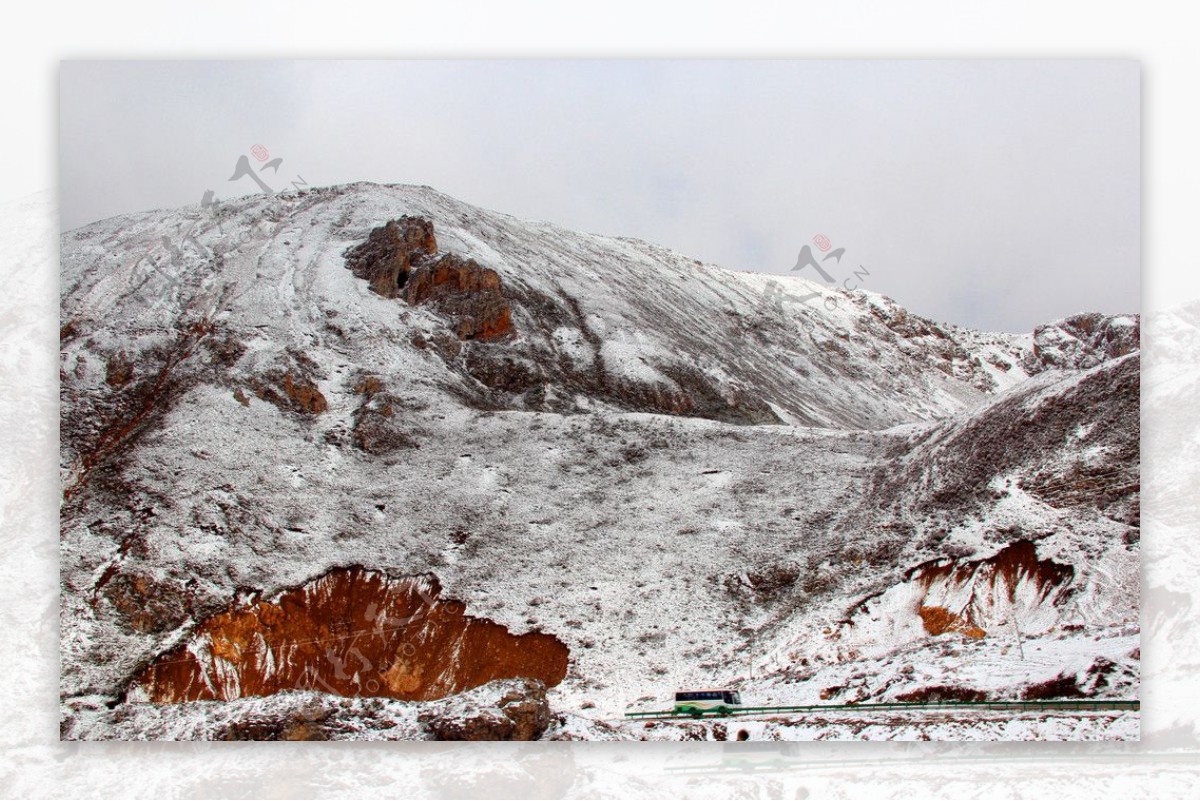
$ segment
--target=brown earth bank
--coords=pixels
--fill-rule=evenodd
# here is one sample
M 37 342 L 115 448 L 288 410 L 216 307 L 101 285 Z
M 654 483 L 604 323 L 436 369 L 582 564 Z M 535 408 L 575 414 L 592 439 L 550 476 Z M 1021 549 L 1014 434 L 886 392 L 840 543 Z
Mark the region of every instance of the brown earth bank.
M 157 658 L 134 678 L 127 697 L 161 703 L 230 699 L 306 688 L 343 696 L 379 696 L 411 701 L 432 701 L 500 679 L 524 677 L 555 687 L 566 675 L 570 650 L 555 636 L 538 632 L 516 635 L 495 622 L 466 615 L 462 602 L 440 599 L 441 584 L 430 574 L 397 578 L 360 566 L 337 568 L 266 601 L 253 597 L 203 621 L 185 642 Z
M 911 571 L 907 579 L 920 583 L 927 592 L 936 585 L 943 587 L 970 587 L 970 593 L 960 594 L 962 607 L 955 609 L 922 603 L 918 609 L 927 632 L 934 635 L 950 632 L 958 632 L 977 639 L 987 634 L 979 625 L 986 614 L 978 607 L 999 590 L 1011 602 L 1015 600 L 1018 584 L 1031 583 L 1040 601 L 1052 604 L 1069 586 L 1074 577 L 1074 567 L 1038 558 L 1036 545 L 1028 540 L 1017 540 L 990 557 L 978 560 L 941 560 L 921 565 Z
M 946 581 L 964 585 L 974 578 L 977 582 L 981 576 L 992 586 L 1005 583 L 1010 600 L 1014 596 L 1018 585 L 1022 580 L 1032 582 L 1041 596 L 1045 597 L 1055 590 L 1068 584 L 1074 576 L 1074 570 L 1071 566 L 1055 562 L 1049 559 L 1039 560 L 1035 543 L 1029 540 L 1018 540 L 1011 543 L 990 557 L 977 560 L 938 560 L 920 565 L 911 571 L 907 579 L 920 582 L 927 588 L 939 581 Z

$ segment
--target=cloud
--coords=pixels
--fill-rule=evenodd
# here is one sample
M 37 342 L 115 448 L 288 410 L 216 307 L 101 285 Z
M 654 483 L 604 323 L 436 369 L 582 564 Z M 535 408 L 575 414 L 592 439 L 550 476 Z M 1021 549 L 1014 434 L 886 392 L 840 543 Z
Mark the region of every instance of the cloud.
M 61 71 L 60 152 L 63 226 L 69 228 L 118 213 L 195 203 L 206 188 L 226 196 L 249 191 L 225 182 L 238 155 L 259 141 L 314 186 L 359 180 L 427 184 L 467 202 L 580 230 L 644 238 L 731 268 L 786 274 L 803 245 L 820 232 L 845 249 L 839 279 L 862 265 L 869 271 L 862 287 L 889 295 L 920 314 L 984 329 L 1026 331 L 1037 323 L 1085 310 L 1135 312 L 1140 295 L 1140 73 L 1132 61 L 508 61 L 408 62 L 66 62 Z

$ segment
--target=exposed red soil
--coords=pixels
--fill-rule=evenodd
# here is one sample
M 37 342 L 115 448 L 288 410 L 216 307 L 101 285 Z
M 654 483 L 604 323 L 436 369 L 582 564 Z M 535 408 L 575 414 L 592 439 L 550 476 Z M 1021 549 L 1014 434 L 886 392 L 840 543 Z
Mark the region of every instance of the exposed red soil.
M 973 590 L 969 601 L 960 609 L 954 610 L 922 603 L 918 608 L 925 630 L 932 635 L 955 632 L 976 639 L 986 636 L 986 631 L 979 626 L 975 613 L 975 594 L 987 593 L 1003 584 L 1010 600 L 1015 599 L 1016 588 L 1022 581 L 1033 583 L 1040 598 L 1047 599 L 1066 588 L 1074 577 L 1074 571 L 1071 566 L 1038 559 L 1035 544 L 1027 540 L 1020 540 L 1010 544 L 990 558 L 967 561 L 940 561 L 918 566 L 909 575 L 909 579 L 919 582 L 927 592 L 933 585 L 942 583 L 965 586 L 973 582 Z
M 909 578 L 921 582 L 927 589 L 939 579 L 964 584 L 976 573 L 989 572 L 992 585 L 1002 581 L 1006 584 L 1010 599 L 1015 597 L 1016 588 L 1022 579 L 1033 582 L 1043 596 L 1069 583 L 1074 575 L 1073 567 L 1048 560 L 1039 560 L 1035 544 L 1028 540 L 1019 540 L 1011 543 L 992 556 L 984 559 L 965 561 L 939 561 L 918 566 L 910 573 Z
M 951 612 L 946 608 L 938 606 L 921 606 L 918 611 L 922 619 L 925 629 L 929 634 L 938 635 L 949 632 L 957 632 L 974 639 L 981 639 L 986 636 L 986 632 L 962 616 Z
M 440 585 L 432 575 L 397 578 L 359 566 L 335 569 L 271 600 L 239 604 L 202 622 L 186 642 L 161 656 L 134 678 L 131 690 L 159 703 L 258 696 L 296 689 L 313 689 L 343 696 L 383 696 L 414 701 L 427 701 L 458 693 L 497 679 L 523 677 L 539 679 L 547 686 L 558 685 L 566 675 L 569 650 L 557 637 L 542 633 L 515 635 L 493 621 L 465 615 L 462 602 L 440 599 Z

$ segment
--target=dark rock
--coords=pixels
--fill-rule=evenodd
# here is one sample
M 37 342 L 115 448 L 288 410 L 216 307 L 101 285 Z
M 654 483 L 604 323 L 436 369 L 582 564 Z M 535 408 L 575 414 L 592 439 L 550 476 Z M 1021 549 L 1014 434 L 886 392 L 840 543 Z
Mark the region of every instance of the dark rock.
M 415 263 L 437 254 L 437 246 L 431 221 L 405 216 L 370 231 L 367 241 L 346 252 L 346 266 L 358 277 L 367 280 L 373 292 L 388 298 L 399 297 L 407 282 Z
M 502 293 L 500 276 L 493 270 L 483 267 L 473 260 L 448 254 L 434 262 L 421 265 L 414 270 L 404 292 L 405 299 L 412 305 L 431 305 L 440 313 L 453 320 L 455 333 L 462 340 L 477 340 L 490 341 L 510 337 L 514 332 L 510 304 Z
M 358 277 L 368 281 L 371 290 L 387 298 L 401 297 L 411 305 L 429 305 L 452 320 L 453 330 L 459 339 L 490 341 L 506 338 L 514 333 L 511 308 L 503 293 L 499 274 L 475 261 L 450 254 L 437 257 L 437 246 L 432 223 L 425 219 L 405 216 L 372 230 L 367 241 L 346 252 L 346 266 Z
M 103 583 L 103 594 L 116 612 L 123 627 L 144 634 L 157 634 L 177 628 L 187 617 L 186 594 L 171 584 L 157 581 L 145 575 L 117 573 Z
M 301 352 L 290 350 L 285 364 L 271 369 L 250 381 L 251 388 L 260 399 L 271 403 L 281 410 L 308 416 L 319 415 L 328 409 L 327 401 L 315 383 L 318 377 L 316 364 Z
M 109 358 L 106 367 L 106 382 L 110 387 L 119 388 L 125 386 L 131 379 L 133 375 L 133 364 L 123 350 L 118 352 Z
M 551 715 L 544 684 L 535 678 L 493 682 L 469 693 L 447 700 L 420 714 L 419 720 L 438 741 L 474 741 L 537 740 L 551 724 Z
M 968 702 L 975 702 L 987 700 L 987 694 L 983 691 L 972 688 L 946 685 L 936 685 L 918 689 L 897 695 L 895 700 L 900 702 L 913 703 Z
M 1038 700 L 1076 698 L 1083 697 L 1084 694 L 1079 687 L 1076 677 L 1072 675 L 1060 674 L 1057 678 L 1028 686 L 1021 695 L 1023 700 Z
M 301 714 L 293 717 L 276 718 L 262 717 L 249 717 L 243 720 L 234 720 L 215 734 L 214 739 L 225 741 L 325 741 L 330 739 L 324 720 Z
M 1035 328 L 1032 352 L 1025 357 L 1023 365 L 1028 373 L 1034 374 L 1047 369 L 1089 369 L 1111 359 L 1118 358 L 1140 349 L 1140 317 L 1136 315 L 1113 316 L 1088 312 Z
M 361 402 L 353 413 L 353 443 L 361 450 L 374 455 L 385 455 L 399 450 L 420 447 L 414 437 L 402 428 L 399 412 L 403 407 L 400 399 L 388 391 L 377 376 L 369 375 L 359 379 L 354 388 L 355 393 L 361 397 Z

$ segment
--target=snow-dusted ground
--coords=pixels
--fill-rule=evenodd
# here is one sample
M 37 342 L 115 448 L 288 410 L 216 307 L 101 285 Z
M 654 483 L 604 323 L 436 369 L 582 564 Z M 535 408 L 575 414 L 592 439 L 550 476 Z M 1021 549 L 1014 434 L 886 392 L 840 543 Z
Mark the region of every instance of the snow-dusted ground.
M 716 741 L 784 741 L 805 742 L 829 740 L 923 741 L 934 740 L 959 741 L 1083 741 L 1138 740 L 1140 719 L 1137 712 L 1034 712 L 925 710 L 868 714 L 838 711 L 792 716 L 737 717 L 732 719 L 691 722 L 679 721 L 598 721 L 574 715 L 567 716 L 546 735 L 550 739 L 573 740 Z
M 1075 399 L 1119 380 L 1120 364 L 1028 377 L 1023 365 L 1032 337 L 978 333 L 920 320 L 877 294 L 838 292 L 836 306 L 765 301 L 772 279 L 795 297 L 828 289 L 801 279 L 732 273 L 641 242 L 573 233 L 480 210 L 424 188 L 356 186 L 237 201 L 214 217 L 195 209 L 118 217 L 63 235 L 64 413 L 62 552 L 62 692 L 65 718 L 75 716 L 73 698 L 115 697 L 138 668 L 185 637 L 201 612 L 223 608 L 242 587 L 274 593 L 336 566 L 357 563 L 403 575 L 430 571 L 474 613 L 520 631 L 552 632 L 571 647 L 571 671 L 551 696 L 554 709 L 612 717 L 686 685 L 740 684 L 744 695 L 789 701 L 810 698 L 831 686 L 858 687 L 863 698 L 953 683 L 1004 695 L 1064 673 L 1084 673 L 1100 657 L 1118 664 L 1113 695 L 1137 691 L 1137 527 L 1081 503 L 1055 505 L 1022 489 L 1022 479 L 1118 455 L 1110 425 L 1087 428 L 1105 410 Z M 373 228 L 406 213 L 432 219 L 441 251 L 471 257 L 500 274 L 514 302 L 515 343 L 469 345 L 455 356 L 412 345 L 415 335 L 435 341 L 448 327 L 436 312 L 374 295 L 344 267 L 342 254 Z M 633 411 L 550 380 L 555 412 L 507 397 L 484 409 L 460 399 L 480 387 L 462 367 L 472 353 L 548 354 L 580 368 L 599 361 L 610 376 L 679 392 L 673 368 L 691 368 L 729 397 L 747 393 L 771 406 L 784 425 L 742 425 Z M 987 558 L 1018 538 L 1037 539 L 1038 555 L 1073 567 L 1070 597 L 1048 611 L 1033 594 L 996 613 L 1025 628 L 1022 657 L 1003 628 L 980 641 L 923 632 L 904 575 L 928 560 Z M 1081 426 L 1076 439 L 1028 452 L 972 485 L 984 499 L 944 504 L 930 513 L 875 496 L 882 473 L 903 475 L 976 458 L 961 446 L 980 425 L 1065 406 Z M 137 370 L 172 352 L 186 323 L 211 321 L 209 341 L 235 342 L 241 351 L 228 365 L 185 355 L 176 374 L 190 377 L 148 415 L 140 434 L 96 466 L 87 463 L 114 355 L 123 352 Z M 421 447 L 379 457 L 350 445 L 360 378 L 377 376 L 398 400 L 397 426 Z M 99 587 L 113 575 L 135 576 L 188 597 L 191 612 L 161 631 L 131 629 Z M 329 407 L 312 417 L 285 412 L 246 389 L 273 370 L 310 373 Z M 1084 739 L 1111 722 L 1110 738 L 1137 736 L 1127 716 L 1094 720 Z M 982 737 L 1017 732 L 989 721 Z

